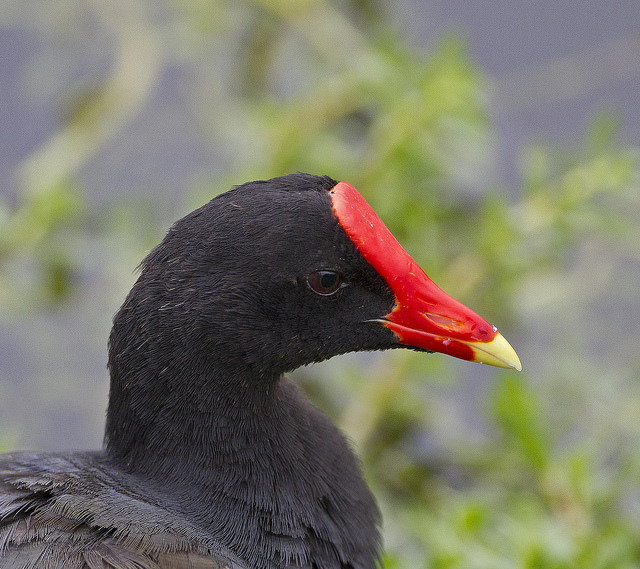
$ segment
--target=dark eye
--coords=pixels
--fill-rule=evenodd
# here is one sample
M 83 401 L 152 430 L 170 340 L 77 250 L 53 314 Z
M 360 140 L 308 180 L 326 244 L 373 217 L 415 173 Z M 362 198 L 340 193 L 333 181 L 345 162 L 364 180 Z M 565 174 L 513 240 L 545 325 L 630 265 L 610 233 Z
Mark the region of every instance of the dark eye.
M 309 285 L 312 290 L 318 294 L 324 296 L 328 296 L 334 294 L 345 285 L 344 281 L 341 275 L 335 271 L 321 270 L 310 274 L 307 279 Z

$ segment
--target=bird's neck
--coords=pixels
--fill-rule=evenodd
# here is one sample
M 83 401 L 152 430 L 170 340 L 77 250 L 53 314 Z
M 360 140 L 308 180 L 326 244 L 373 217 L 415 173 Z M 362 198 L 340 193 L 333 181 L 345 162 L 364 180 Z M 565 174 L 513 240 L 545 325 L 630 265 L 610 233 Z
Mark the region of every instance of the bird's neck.
M 269 429 L 269 418 L 279 406 L 275 391 L 279 384 L 278 377 L 264 377 L 257 381 L 249 381 L 245 375 L 215 370 L 210 364 L 198 365 L 193 361 L 180 363 L 176 358 L 170 358 L 164 363 L 151 367 L 142 365 L 137 368 L 127 365 L 123 374 L 113 368 L 105 435 L 106 453 L 123 469 L 150 477 L 170 480 L 174 477 L 193 484 L 193 478 L 210 479 L 209 473 L 225 466 L 223 462 L 228 454 L 239 451 L 241 446 L 257 444 L 263 430 Z
M 178 497 L 180 513 L 211 532 L 214 538 L 233 535 L 232 543 L 221 538 L 221 543 L 256 567 L 306 566 L 305 560 L 322 559 L 326 568 L 356 567 L 374 569 L 379 547 L 379 516 L 374 500 L 362 479 L 357 461 L 337 428 L 321 413 L 310 404 L 293 384 L 284 378 L 252 375 L 247 372 L 216 369 L 212 364 L 174 364 L 156 366 L 155 377 L 113 377 L 105 438 L 107 458 L 132 474 L 152 479 L 170 494 Z

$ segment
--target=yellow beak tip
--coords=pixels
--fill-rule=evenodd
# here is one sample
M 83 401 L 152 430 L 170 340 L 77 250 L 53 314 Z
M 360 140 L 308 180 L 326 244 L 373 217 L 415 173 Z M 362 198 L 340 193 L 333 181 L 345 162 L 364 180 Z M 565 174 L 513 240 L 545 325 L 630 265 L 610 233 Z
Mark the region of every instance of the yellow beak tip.
M 464 342 L 474 351 L 474 357 L 473 361 L 486 364 L 518 371 L 522 371 L 522 365 L 518 356 L 515 351 L 501 334 L 498 332 L 494 339 L 488 342 Z

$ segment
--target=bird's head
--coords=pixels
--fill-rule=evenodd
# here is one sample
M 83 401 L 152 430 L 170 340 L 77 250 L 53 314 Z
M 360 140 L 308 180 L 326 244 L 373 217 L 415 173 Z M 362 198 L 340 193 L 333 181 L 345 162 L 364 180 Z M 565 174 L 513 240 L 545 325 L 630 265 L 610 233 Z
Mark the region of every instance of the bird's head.
M 146 328 L 164 336 L 165 349 L 203 354 L 263 373 L 279 373 L 350 351 L 406 347 L 444 353 L 463 359 L 516 369 L 521 367 L 516 353 L 492 325 L 438 288 L 403 249 L 361 195 L 349 184 L 306 174 L 295 174 L 264 181 L 247 183 L 221 195 L 177 222 L 162 242 L 144 261 L 142 273 L 127 302 L 144 322 L 155 322 Z

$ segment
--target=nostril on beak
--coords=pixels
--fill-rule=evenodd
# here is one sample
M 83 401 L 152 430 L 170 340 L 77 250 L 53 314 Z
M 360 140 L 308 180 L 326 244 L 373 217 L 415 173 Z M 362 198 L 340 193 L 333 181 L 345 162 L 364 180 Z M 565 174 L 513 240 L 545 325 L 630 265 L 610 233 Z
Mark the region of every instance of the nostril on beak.
M 422 313 L 430 320 L 436 323 L 436 324 L 450 328 L 454 328 L 464 325 L 461 321 L 437 314 L 426 312 Z

